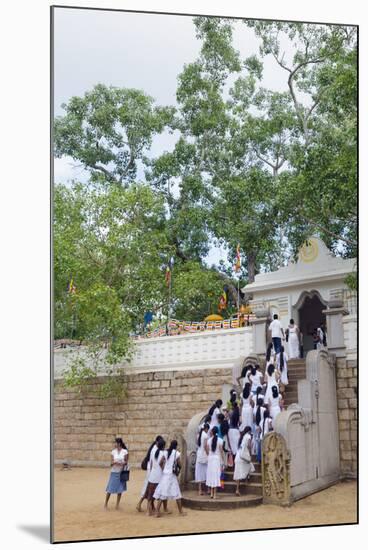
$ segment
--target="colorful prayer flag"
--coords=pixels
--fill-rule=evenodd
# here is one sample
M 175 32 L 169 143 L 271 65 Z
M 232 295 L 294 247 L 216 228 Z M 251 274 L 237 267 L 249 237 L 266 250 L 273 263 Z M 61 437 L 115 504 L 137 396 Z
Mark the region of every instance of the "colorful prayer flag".
M 225 289 L 224 289 L 220 297 L 218 308 L 220 311 L 224 309 L 226 309 L 227 305 L 227 295 Z
M 74 294 L 76 292 L 76 288 L 73 282 L 73 277 L 70 281 L 68 289 L 68 291 L 70 294 Z

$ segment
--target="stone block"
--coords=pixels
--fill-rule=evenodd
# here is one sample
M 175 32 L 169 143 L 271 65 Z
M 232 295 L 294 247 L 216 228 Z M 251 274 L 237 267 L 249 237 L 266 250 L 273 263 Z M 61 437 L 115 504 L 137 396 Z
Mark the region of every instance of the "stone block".
M 338 416 L 339 420 L 350 420 L 354 419 L 354 411 L 349 409 L 345 409 L 343 410 L 339 410 L 338 412 Z
M 351 388 L 357 388 L 357 379 L 356 377 L 352 377 L 347 380 L 348 382 L 348 386 Z
M 170 387 L 170 382 L 171 384 L 170 380 L 161 380 L 160 384 L 161 388 L 166 388 Z
M 338 424 L 339 428 L 339 431 L 344 430 L 348 430 L 350 427 L 350 422 L 347 420 L 339 420 Z
M 355 398 L 351 399 L 349 399 L 349 407 L 353 409 L 356 409 L 357 407 L 357 399 Z
M 337 378 L 348 378 L 351 376 L 351 372 L 350 369 L 346 368 L 338 368 L 337 371 Z
M 353 454 L 351 450 L 341 450 L 340 455 L 342 460 L 347 461 L 351 461 L 353 457 Z
M 356 398 L 355 391 L 352 389 L 354 388 L 341 388 L 337 390 L 337 397 L 341 399 L 353 399 L 355 396 Z
M 344 430 L 339 433 L 340 440 L 340 444 L 341 448 L 345 449 L 349 449 L 351 448 L 350 443 L 350 431 L 348 430 Z
M 348 387 L 348 383 L 349 379 L 343 378 L 338 378 L 336 382 L 337 389 L 344 388 Z
M 338 409 L 344 409 L 348 408 L 348 400 L 346 399 L 338 399 L 337 402 Z

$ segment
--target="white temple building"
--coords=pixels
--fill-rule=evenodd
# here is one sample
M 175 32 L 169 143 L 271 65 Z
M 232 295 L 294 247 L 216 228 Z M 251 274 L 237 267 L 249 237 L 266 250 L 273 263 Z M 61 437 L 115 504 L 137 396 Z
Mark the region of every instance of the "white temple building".
M 322 240 L 313 236 L 300 250 L 297 262 L 292 262 L 276 271 L 256 275 L 254 282 L 244 287 L 242 291 L 252 296 L 250 303 L 254 312 L 271 316 L 277 312 L 284 329 L 288 326 L 289 321 L 292 317 L 303 333 L 305 353 L 313 348 L 312 337 L 313 329 L 318 327 L 320 323 L 329 324 L 326 318 L 326 311 L 331 307 L 339 306 L 343 308 L 343 322 L 348 322 L 352 316 L 356 318 L 357 309 L 356 300 L 356 293 L 350 290 L 345 282 L 346 277 L 356 269 L 356 260 L 337 257 L 330 252 Z

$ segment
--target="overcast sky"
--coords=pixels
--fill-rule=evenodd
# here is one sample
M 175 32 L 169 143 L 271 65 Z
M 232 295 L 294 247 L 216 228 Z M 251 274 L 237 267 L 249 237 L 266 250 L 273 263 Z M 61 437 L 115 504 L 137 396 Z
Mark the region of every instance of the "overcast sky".
M 185 16 L 116 12 L 61 8 L 56 8 L 54 12 L 54 58 L 55 92 L 54 100 L 56 116 L 63 114 L 62 104 L 67 102 L 73 95 L 81 96 L 98 83 L 122 87 L 129 87 L 143 90 L 150 95 L 161 105 L 176 105 L 175 98 L 177 79 L 185 63 L 193 62 L 198 56 L 200 43 L 195 36 L 195 28 L 191 16 Z M 252 29 L 248 29 L 242 22 L 238 21 L 235 25 L 233 46 L 240 51 L 243 59 L 258 52 L 258 41 Z M 287 73 L 269 56 L 264 59 L 264 69 L 262 85 L 273 90 L 283 91 L 287 89 Z M 54 159 L 55 183 L 66 183 L 72 179 L 86 181 L 88 175 L 70 158 L 65 157 L 61 159 Z M 172 150 L 177 138 L 165 132 L 163 135 L 155 137 L 151 151 L 152 155 L 156 156 L 167 150 Z M 222 250 L 214 249 L 209 253 L 208 262 L 226 259 L 226 253 Z M 287 59 L 294 53 L 289 46 L 286 50 Z
M 185 63 L 193 62 L 198 56 L 200 43 L 195 36 L 195 28 L 191 16 L 181 16 L 55 8 L 55 66 L 55 116 L 63 114 L 61 105 L 75 95 L 81 96 L 98 83 L 115 86 L 141 89 L 153 97 L 160 105 L 176 105 L 175 98 L 177 79 Z M 234 46 L 241 52 L 243 59 L 258 52 L 258 41 L 253 31 L 239 21 L 235 25 Z M 286 90 L 286 73 L 270 58 L 266 58 L 264 64 L 264 73 L 263 86 L 277 90 Z M 83 171 L 75 166 L 71 158 L 55 159 L 55 182 L 65 182 L 73 178 L 81 178 Z M 152 150 L 153 155 L 159 154 L 166 150 L 172 150 L 176 137 L 166 134 L 155 138 Z

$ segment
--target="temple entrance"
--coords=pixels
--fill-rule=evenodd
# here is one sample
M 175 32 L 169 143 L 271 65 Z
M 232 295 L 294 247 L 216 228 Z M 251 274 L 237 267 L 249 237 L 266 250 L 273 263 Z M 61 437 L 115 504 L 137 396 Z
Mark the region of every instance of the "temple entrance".
M 299 327 L 303 336 L 304 358 L 308 351 L 313 350 L 313 331 L 320 326 L 322 322 L 325 326 L 325 316 L 322 312 L 322 310 L 326 309 L 326 304 L 317 291 L 312 291 L 310 292 L 303 292 L 298 301 L 295 308 L 298 313 L 299 323 Z

